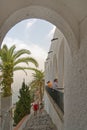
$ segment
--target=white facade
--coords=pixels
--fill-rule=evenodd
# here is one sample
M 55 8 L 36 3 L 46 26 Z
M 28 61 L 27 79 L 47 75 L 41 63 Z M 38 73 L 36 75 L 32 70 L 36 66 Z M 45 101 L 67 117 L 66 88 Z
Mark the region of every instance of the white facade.
M 64 130 L 87 130 L 87 1 L 85 0 L 5 0 L 0 0 L 0 43 L 2 43 L 2 41 L 6 34 L 14 25 L 22 20 L 29 18 L 38 18 L 46 20 L 52 23 L 58 28 L 60 29 L 66 39 L 65 41 L 64 37 L 62 40 L 60 37 L 61 42 L 57 42 L 56 39 L 54 44 L 56 44 L 54 48 L 53 47 L 51 48 L 55 50 L 55 52 L 51 53 L 48 54 L 53 56 L 52 60 L 50 57 L 50 63 L 48 67 L 46 64 L 47 76 L 46 74 L 46 79 L 47 81 L 49 77 L 52 81 L 54 77 L 58 77 L 59 81 L 59 84 L 61 87 L 64 86 L 64 96 L 65 94 L 64 101 Z M 48 76 L 49 72 L 50 73 L 50 77 Z M 58 39 L 59 41 L 59 36 Z M 51 70 L 49 69 L 52 68 Z
M 46 82 L 50 80 L 53 82 L 54 79 L 57 78 L 58 78 L 59 82 L 58 85 L 59 83 L 59 87 L 64 87 L 63 81 L 64 79 L 64 55 L 65 57 L 64 51 L 64 47 L 68 46 L 67 45 L 67 42 L 63 34 L 57 29 L 56 29 L 53 39 L 51 41 L 51 46 L 48 53 L 48 56 L 45 63 L 45 67 L 46 79 L 45 77 L 46 81 Z

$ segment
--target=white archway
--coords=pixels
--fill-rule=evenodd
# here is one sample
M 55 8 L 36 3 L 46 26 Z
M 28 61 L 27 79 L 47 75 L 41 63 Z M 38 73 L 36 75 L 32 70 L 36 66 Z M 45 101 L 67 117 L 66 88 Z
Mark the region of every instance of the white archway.
M 53 80 L 56 78 L 58 78 L 58 69 L 57 58 L 56 53 L 53 57 L 53 75 L 54 79 Z
M 63 87 L 64 81 L 64 43 L 65 45 L 64 40 L 63 38 L 62 40 L 59 47 L 58 60 L 58 72 L 59 76 L 58 74 L 59 86 L 62 87 Z
M 72 54 L 74 53 L 72 52 L 76 52 L 78 48 L 78 39 L 76 35 L 78 33 L 74 33 L 73 29 L 70 27 L 74 27 L 72 26 L 68 23 L 66 19 L 67 17 L 65 18 L 59 13 L 53 9 L 49 9 L 52 7 L 38 6 L 28 6 L 30 7 L 22 8 L 20 9 L 15 11 L 11 14 L 10 15 L 6 20 L 2 26 L 1 30 L 0 31 L 0 43 L 2 43 L 2 41 L 8 31 L 17 23 L 25 19 L 33 18 L 37 18 L 46 20 L 53 24 L 58 28 L 59 28 L 66 38 L 69 44 Z M 76 22 L 74 22 L 75 27 L 76 26 Z M 70 16 L 69 14 L 68 18 Z
M 62 4 L 61 4 L 60 0 L 57 0 L 57 2 L 51 1 L 50 3 L 50 0 L 43 0 L 45 1 L 37 0 L 38 1 L 33 0 L 28 2 L 30 2 L 30 3 L 25 5 L 25 6 L 22 5 L 23 3 L 16 7 L 16 6 L 9 12 L 7 16 L 2 23 L 2 25 L 0 29 L 0 42 L 1 44 L 7 32 L 17 23 L 25 19 L 33 18 L 37 18 L 46 20 L 53 24 L 58 28 L 59 28 L 62 33 L 63 33 L 67 40 L 69 48 L 70 54 L 77 53 L 79 38 L 79 33 L 78 22 L 68 8 Z M 70 82 L 72 78 L 70 76 L 70 79 L 67 79 L 68 78 L 70 73 L 69 68 L 70 70 L 71 61 L 69 65 L 68 60 L 68 58 L 65 63 L 66 74 L 66 80 L 65 78 L 66 86 L 69 86 L 70 84 L 67 85 L 66 81 L 70 80 L 68 81 Z M 69 105 L 67 105 L 68 100 L 65 102 L 66 104 L 65 108 L 66 112 L 66 117 L 67 117 L 69 117 L 67 112 Z M 57 68 L 57 61 L 55 56 L 54 55 L 55 68 Z M 66 130 L 69 124 L 67 124 L 68 118 L 67 118 L 66 125 L 67 125 Z M 66 56 L 67 55 L 67 51 L 66 50 L 65 54 L 66 52 Z M 56 75 L 58 74 L 55 71 Z M 67 97 L 67 99 L 71 99 L 69 98 Z M 70 68 L 66 67 L 69 66 Z M 69 72 L 69 75 L 68 73 L 66 72 Z M 49 70 L 48 71 L 49 73 Z M 68 77 L 67 75 L 68 74 Z M 67 88 L 68 90 L 68 87 Z

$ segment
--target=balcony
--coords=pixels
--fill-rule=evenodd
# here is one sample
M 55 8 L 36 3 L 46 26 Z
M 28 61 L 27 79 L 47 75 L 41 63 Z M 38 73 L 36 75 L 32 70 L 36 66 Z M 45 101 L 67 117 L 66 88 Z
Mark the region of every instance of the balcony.
M 52 98 L 54 101 L 56 103 L 63 113 L 64 113 L 64 88 L 58 88 L 58 90 L 53 90 L 55 89 L 50 88 L 47 86 L 46 85 L 46 90 Z

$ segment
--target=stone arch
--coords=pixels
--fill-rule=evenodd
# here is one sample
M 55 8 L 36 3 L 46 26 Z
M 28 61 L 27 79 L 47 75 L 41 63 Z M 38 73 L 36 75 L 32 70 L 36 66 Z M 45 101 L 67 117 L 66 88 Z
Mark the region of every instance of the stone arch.
M 53 73 L 52 69 L 53 71 L 52 66 L 52 61 L 50 61 L 50 75 L 49 76 L 51 81 L 53 80 L 52 73 Z
M 53 79 L 58 78 L 58 69 L 57 58 L 56 54 L 54 54 L 53 59 Z
M 50 70 L 50 66 L 48 64 L 47 69 L 47 81 L 49 81 Z
M 58 60 L 58 82 L 60 87 L 63 87 L 64 75 L 64 39 L 62 39 L 62 41 L 59 47 Z
M 59 13 L 57 9 L 56 11 L 53 6 L 53 9 L 51 4 L 49 8 L 47 5 L 42 5 L 44 6 L 40 5 L 38 7 L 38 4 L 35 5 L 29 6 L 30 7 L 21 8 L 15 11 L 11 14 L 9 16 L 6 20 L 2 26 L 1 30 L 0 31 L 0 41 L 1 43 L 3 39 L 8 31 L 17 23 L 25 19 L 33 18 L 37 18 L 46 20 L 53 24 L 58 28 L 59 28 L 66 38 L 69 44 L 70 48 L 72 52 L 73 55 L 73 52 L 77 52 L 78 44 L 78 36 L 75 36 L 78 34 L 76 33 L 78 30 L 78 29 L 76 21 L 73 21 L 77 31 L 74 30 L 72 29 L 70 24 L 68 23 L 67 18 L 71 16 L 69 14 L 68 17 L 66 17 L 62 16 L 65 14 L 60 14 L 60 11 Z M 73 24 L 72 22 L 72 26 L 73 28 Z M 60 7 L 63 8 L 65 7 Z M 66 8 L 65 11 L 66 13 Z M 56 8 L 58 9 L 58 7 Z M 64 15 L 66 16 L 66 14 Z
M 60 87 L 64 87 L 65 85 L 65 84 L 64 81 L 65 83 L 65 78 L 67 78 L 67 72 L 69 68 L 72 64 L 72 58 L 71 51 L 68 44 L 67 40 L 64 38 L 63 38 L 59 46 L 58 57 L 58 76 L 59 82 L 58 82 Z M 69 79 L 66 80 L 67 82 L 68 80 Z
M 68 87 L 67 83 L 71 74 L 70 74 L 73 63 L 72 59 L 73 61 L 73 59 L 70 48 L 69 47 L 68 43 L 66 39 L 63 39 L 64 41 L 63 40 L 64 44 L 64 56 L 63 69 L 64 70 L 63 74 L 64 74 L 63 78 L 64 82 L 63 80 L 64 84 L 64 89 L 66 89 L 67 85 Z M 67 91 L 68 91 L 68 90 L 67 89 Z
M 48 64 L 47 66 L 48 62 L 45 62 L 45 84 L 47 84 L 47 82 L 49 79 L 49 68 Z

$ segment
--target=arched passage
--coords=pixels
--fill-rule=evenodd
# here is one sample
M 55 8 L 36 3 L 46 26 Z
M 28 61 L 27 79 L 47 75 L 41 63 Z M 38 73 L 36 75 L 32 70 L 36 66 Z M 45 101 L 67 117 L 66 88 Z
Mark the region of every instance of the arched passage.
M 24 8 L 20 8 L 20 9 L 15 11 L 12 13 L 11 13 L 2 26 L 1 30 L 0 31 L 0 41 L 1 43 L 3 39 L 8 31 L 17 23 L 25 19 L 32 18 L 38 18 L 46 20 L 53 24 L 58 28 L 59 28 L 66 38 L 69 44 L 70 48 L 73 54 L 74 51 L 75 53 L 75 49 L 77 52 L 78 44 L 78 39 L 76 35 L 71 27 L 71 25 L 67 22 L 66 18 L 68 17 L 64 18 L 63 15 L 62 13 L 62 15 L 55 10 L 50 7 L 42 6 L 38 5 L 40 6 L 37 6 L 33 5 L 35 6 L 31 6 Z M 68 18 L 70 16 L 69 14 Z M 75 26 L 77 25 L 75 24 L 74 24 Z
M 53 71 L 51 70 L 53 70 L 52 65 L 52 61 L 50 61 L 50 78 L 51 82 L 53 78 L 52 75 Z
M 24 7 L 22 4 L 17 5 L 16 9 L 15 6 L 12 11 L 8 13 L 7 17 L 5 17 L 3 23 L 2 21 L 2 26 L 0 30 L 0 43 L 2 43 L 2 41 L 8 31 L 17 23 L 25 19 L 32 18 L 38 18 L 46 20 L 52 23 L 58 28 L 59 28 L 66 38 L 67 39 L 69 48 L 70 48 L 71 54 L 76 53 L 78 48 L 79 29 L 77 23 L 77 21 L 68 8 L 61 4 L 60 0 L 58 0 L 58 3 L 54 2 L 54 1 L 50 3 L 50 0 L 45 0 L 43 1 L 37 0 L 37 2 L 33 1 L 28 1 L 30 2 L 29 5 L 27 3 Z M 57 69 L 57 60 L 54 58 L 55 65 L 54 65 Z M 66 61 L 66 67 L 67 65 L 68 61 L 67 63 Z M 69 72 L 68 68 L 67 70 L 67 71 Z M 67 103 L 66 106 L 68 106 Z M 12 8 L 14 5 L 11 7 Z M 70 76 L 65 76 L 68 77 Z M 66 80 L 67 82 L 67 77 Z M 67 83 L 66 84 L 67 86 Z
M 64 83 L 64 43 L 65 45 L 64 40 L 63 38 L 59 47 L 58 60 L 58 72 L 59 76 L 58 74 L 59 86 L 62 87 L 63 87 Z
M 53 57 L 53 75 L 54 79 L 57 78 L 58 78 L 58 69 L 57 60 L 56 53 Z

